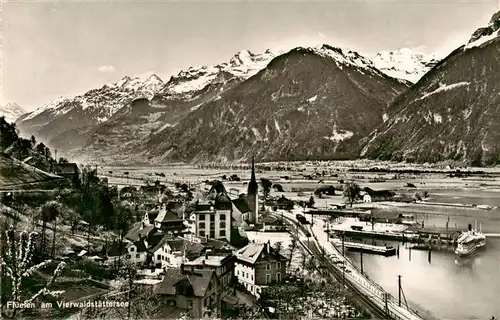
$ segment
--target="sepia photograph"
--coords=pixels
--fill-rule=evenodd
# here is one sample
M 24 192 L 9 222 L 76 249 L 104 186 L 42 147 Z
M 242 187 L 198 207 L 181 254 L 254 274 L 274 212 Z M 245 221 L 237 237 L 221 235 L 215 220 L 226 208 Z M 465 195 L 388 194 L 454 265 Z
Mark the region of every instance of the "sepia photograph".
M 281 0 L 0 0 L 0 319 L 124 320 L 147 319 L 184 320 L 308 319 L 500 320 L 500 0 L 333 0 L 313 1 Z

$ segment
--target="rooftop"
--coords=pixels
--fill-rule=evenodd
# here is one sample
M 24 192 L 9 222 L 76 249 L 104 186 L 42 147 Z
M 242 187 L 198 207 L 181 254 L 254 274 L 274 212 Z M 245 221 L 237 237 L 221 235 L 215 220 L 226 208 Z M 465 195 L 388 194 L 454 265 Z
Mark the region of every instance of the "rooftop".
M 178 291 L 176 289 L 177 286 L 192 287 L 192 295 L 199 297 L 204 297 L 208 288 L 211 278 L 212 280 L 213 272 L 212 270 L 196 270 L 195 272 L 185 271 L 184 272 L 179 269 L 171 269 L 165 276 L 158 290 L 158 294 L 171 295 L 176 295 Z M 189 290 L 183 291 L 188 292 Z
M 269 242 L 267 243 L 251 243 L 236 252 L 235 254 L 238 260 L 246 261 L 254 265 L 258 260 L 264 259 L 273 260 L 286 260 L 286 258 L 280 254 L 275 251 L 271 246 Z
M 222 256 L 216 255 L 218 256 L 211 255 L 207 255 L 209 256 L 201 256 L 192 261 L 188 262 L 185 263 L 186 266 L 191 265 L 203 265 L 216 266 L 220 266 L 222 265 L 222 261 L 228 257 L 226 256 Z

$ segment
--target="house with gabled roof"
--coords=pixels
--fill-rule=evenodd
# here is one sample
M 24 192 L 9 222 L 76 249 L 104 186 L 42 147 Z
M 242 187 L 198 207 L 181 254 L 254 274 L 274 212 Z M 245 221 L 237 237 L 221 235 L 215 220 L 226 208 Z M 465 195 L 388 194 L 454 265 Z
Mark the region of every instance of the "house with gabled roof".
M 176 237 L 167 234 L 151 249 L 152 259 L 154 265 L 159 268 L 178 267 L 184 262 L 193 260 L 202 255 L 205 248 L 203 244 L 191 241 L 180 237 Z
M 142 264 L 146 262 L 147 258 L 147 248 L 148 246 L 147 241 L 141 240 L 133 242 L 127 242 L 125 246 L 126 251 L 125 258 L 128 261 L 132 263 L 138 264 Z
M 153 225 L 146 225 L 143 221 L 136 223 L 127 233 L 124 238 L 133 242 L 138 241 L 142 239 L 149 239 L 150 236 L 155 233 L 156 229 Z
M 184 310 L 189 313 L 189 316 L 196 319 L 199 319 L 207 315 L 211 310 L 220 309 L 220 301 L 218 291 L 217 281 L 213 270 L 195 270 L 194 267 L 188 268 L 183 266 L 179 269 L 173 269 L 167 272 L 162 282 L 157 290 L 157 294 L 161 296 L 163 304 Z
M 251 243 L 235 252 L 236 259 L 235 266 L 235 275 L 239 282 L 251 293 L 258 298 L 263 287 L 272 283 L 281 282 L 286 274 L 286 263 L 288 259 L 271 247 L 270 242 L 265 243 Z
M 154 220 L 154 226 L 159 229 L 163 230 L 166 234 L 181 234 L 185 231 L 184 220 L 175 213 L 169 209 L 165 206 L 160 209 L 160 210 L 157 216 Z

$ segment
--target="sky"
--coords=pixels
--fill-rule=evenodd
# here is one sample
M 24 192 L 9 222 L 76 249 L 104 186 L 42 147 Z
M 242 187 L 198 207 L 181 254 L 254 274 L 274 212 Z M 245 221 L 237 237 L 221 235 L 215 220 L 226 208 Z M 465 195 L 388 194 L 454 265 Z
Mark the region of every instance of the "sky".
M 154 73 L 166 81 L 180 70 L 199 65 L 213 65 L 227 61 L 237 52 L 244 49 L 259 53 L 267 49 L 286 50 L 298 46 L 312 46 L 324 43 L 349 48 L 366 55 L 372 55 L 382 50 L 391 50 L 407 47 L 423 52 L 445 55 L 466 42 L 477 28 L 486 25 L 493 14 L 500 9 L 500 0 L 465 1 L 451 0 L 322 1 L 318 2 L 276 1 L 269 2 L 245 1 L 141 1 L 27 1 L 1 1 L 2 5 L 1 54 L 0 103 L 15 102 L 28 110 L 33 110 L 61 96 L 77 95 L 128 76 L 141 76 Z

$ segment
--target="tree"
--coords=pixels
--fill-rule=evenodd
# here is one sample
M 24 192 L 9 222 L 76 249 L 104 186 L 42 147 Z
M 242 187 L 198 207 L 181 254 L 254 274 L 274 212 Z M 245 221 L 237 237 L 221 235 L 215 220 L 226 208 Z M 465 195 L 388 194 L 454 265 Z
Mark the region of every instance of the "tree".
M 359 193 L 361 189 L 360 189 L 359 185 L 353 182 L 349 182 L 351 183 L 347 183 L 344 187 L 343 196 L 348 199 L 348 203 L 349 202 L 351 207 L 356 199 L 359 197 Z
M 36 264 L 32 263 L 36 240 L 38 235 L 35 231 L 29 234 L 25 231 L 21 232 L 18 239 L 16 239 L 15 229 L 11 228 L 5 232 L 6 238 L 6 249 L 3 255 L 2 268 L 10 279 L 11 288 L 10 295 L 7 300 L 18 303 L 24 302 L 30 303 L 44 296 L 49 295 L 56 297 L 65 292 L 63 291 L 52 291 L 49 289 L 54 283 L 56 279 L 61 273 L 65 266 L 65 262 L 60 262 L 54 271 L 50 280 L 40 289 L 34 294 L 30 294 L 23 284 L 23 279 L 30 277 L 36 272 L 52 263 L 52 260 L 46 260 Z M 14 318 L 19 309 L 15 308 L 8 311 L 11 311 L 10 317 Z
M 298 241 L 298 239 L 297 238 L 293 236 L 289 245 L 290 257 L 288 264 L 288 269 L 289 267 L 290 269 L 293 258 L 294 253 L 297 247 Z
M 69 163 L 68 159 L 61 157 L 60 157 L 58 161 L 59 164 L 67 164 Z
M 36 146 L 36 138 L 32 135 L 30 139 L 31 144 L 32 148 L 35 148 Z
M 276 242 L 273 246 L 273 248 L 276 252 L 277 253 L 279 254 L 281 251 L 283 247 L 283 243 L 280 241 Z
M 309 199 L 307 204 L 308 208 L 313 208 L 315 204 L 315 201 L 313 196 L 311 196 L 310 199 Z
M 271 191 L 272 183 L 269 179 L 265 178 L 261 178 L 261 183 L 263 187 L 264 201 L 268 199 L 267 198 L 269 195 Z
M 59 204 L 55 201 L 49 201 L 42 205 L 39 216 L 39 218 L 42 222 L 42 229 L 41 250 L 41 254 L 44 255 L 46 250 L 46 231 L 48 222 L 54 222 L 59 214 Z M 53 225 L 53 254 L 54 252 L 55 236 L 56 231 Z

